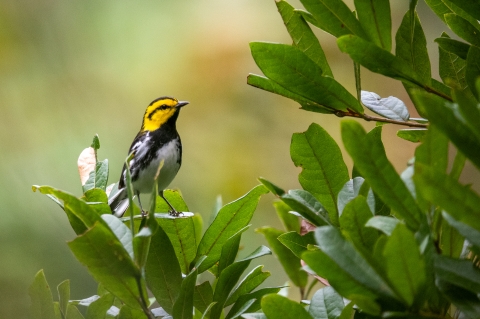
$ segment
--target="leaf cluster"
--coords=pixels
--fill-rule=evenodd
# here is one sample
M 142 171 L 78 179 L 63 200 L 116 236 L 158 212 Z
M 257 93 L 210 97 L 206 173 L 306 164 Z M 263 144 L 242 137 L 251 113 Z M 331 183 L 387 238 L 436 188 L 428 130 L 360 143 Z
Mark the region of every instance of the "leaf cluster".
M 255 318 L 427 318 L 480 317 L 480 271 L 477 257 L 480 252 L 480 196 L 467 185 L 463 185 L 458 181 L 466 160 L 480 170 L 480 22 L 480 5 L 473 1 L 451 0 L 426 0 L 427 4 L 452 32 L 463 40 L 458 42 L 444 32 L 434 41 L 438 44 L 440 81 L 432 78 L 427 42 L 416 8 L 417 1 L 412 1 L 395 35 L 395 53 L 390 53 L 393 45 L 389 0 L 354 0 L 354 13 L 342 0 L 300 0 L 306 10 L 296 9 L 284 0 L 278 0 L 276 5 L 292 40 L 292 45 L 263 42 L 250 43 L 252 56 L 265 76 L 249 74 L 248 84 L 294 100 L 306 111 L 416 127 L 398 132 L 399 137 L 418 144 L 413 158 L 404 172 L 399 175 L 388 159 L 381 139 L 382 127 L 378 126 L 368 133 L 357 121 L 345 120 L 341 125 L 343 145 L 355 164 L 350 175 L 338 145 L 320 125 L 312 124 L 304 133 L 295 133 L 292 138 L 290 152 L 295 165 L 302 168 L 299 178 L 302 189 L 287 191 L 265 179 L 259 179 L 280 200 L 274 205 L 286 229 L 260 228 L 293 284 L 299 287 L 303 299 L 307 299 L 311 289 L 317 281 L 326 286 L 300 304 L 283 296 L 269 295 L 262 299 L 263 314 L 254 314 Z M 316 27 L 336 37 L 339 49 L 353 60 L 357 95 L 348 92 L 334 77 L 320 43 L 310 27 Z M 382 98 L 373 92 L 362 91 L 360 66 L 380 75 L 401 81 L 422 119 L 412 119 L 403 101 L 394 97 Z M 449 144 L 455 146 L 456 156 L 449 164 Z M 380 116 L 366 115 L 370 110 Z M 297 216 L 302 220 L 300 229 Z
M 97 295 L 81 300 L 70 300 L 70 285 L 68 280 L 58 285 L 58 301 L 53 301 L 52 293 L 46 281 L 43 271 L 39 271 L 30 289 L 32 317 L 40 319 L 103 318 L 184 318 L 236 318 L 246 311 L 254 312 L 260 309 L 260 300 L 263 295 L 278 292 L 281 287 L 255 289 L 270 276 L 270 272 L 263 270 L 263 266 L 258 266 L 242 277 L 252 260 L 272 253 L 269 248 L 261 245 L 241 260 L 237 258 L 242 233 L 247 229 L 260 197 L 268 191 L 263 185 L 259 185 L 239 199 L 219 208 L 213 221 L 202 236 L 202 220 L 199 214 L 188 213 L 189 209 L 178 191 L 166 190 L 163 195 L 179 211 L 183 212 L 180 217 L 168 216 L 169 206 L 158 194 L 156 187 L 152 190 L 149 212 L 145 217 L 133 203 L 130 176 L 127 174 L 127 186 L 130 191 L 130 215 L 119 219 L 113 215 L 108 204 L 107 186 L 108 172 L 108 161 L 96 162 L 97 150 L 100 144 L 96 136 L 92 148 L 95 152 L 82 152 L 83 156 L 93 156 L 91 160 L 83 158 L 79 163 L 91 163 L 91 172 L 87 172 L 83 187 L 84 193 L 81 198 L 48 186 L 34 186 L 33 189 L 49 196 L 64 210 L 73 229 L 78 236 L 67 244 L 75 256 L 99 284 Z M 206 275 L 199 276 L 207 271 L 211 273 L 209 281 Z M 85 307 L 81 312 L 77 306 Z

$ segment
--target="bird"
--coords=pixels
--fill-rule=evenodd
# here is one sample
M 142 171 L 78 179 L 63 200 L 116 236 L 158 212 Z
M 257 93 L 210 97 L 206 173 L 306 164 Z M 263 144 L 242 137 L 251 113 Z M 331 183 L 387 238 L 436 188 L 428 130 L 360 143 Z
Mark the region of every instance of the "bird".
M 142 122 L 141 129 L 134 139 L 128 151 L 130 172 L 134 195 L 136 195 L 142 214 L 144 214 L 140 199 L 140 193 L 151 193 L 154 185 L 155 177 L 158 176 L 157 180 L 159 196 L 163 198 L 170 208 L 169 214 L 176 217 L 181 214 L 172 206 L 164 196 L 163 192 L 169 185 L 175 177 L 180 168 L 182 161 L 182 143 L 176 128 L 176 122 L 182 107 L 190 103 L 186 101 L 181 101 L 169 96 L 163 96 L 152 101 L 146 109 Z M 127 165 L 124 164 L 118 184 L 118 191 L 110 196 L 108 203 L 114 215 L 118 217 L 122 217 L 129 206 L 126 183 L 126 175 Z

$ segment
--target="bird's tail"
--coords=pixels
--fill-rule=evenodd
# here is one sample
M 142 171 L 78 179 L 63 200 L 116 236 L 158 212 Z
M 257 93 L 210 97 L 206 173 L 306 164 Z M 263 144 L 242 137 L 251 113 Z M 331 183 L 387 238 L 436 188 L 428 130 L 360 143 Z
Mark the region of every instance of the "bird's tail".
M 110 198 L 109 199 L 108 203 L 113 214 L 118 217 L 122 217 L 129 205 L 127 193 L 127 188 L 123 188 L 119 190 Z

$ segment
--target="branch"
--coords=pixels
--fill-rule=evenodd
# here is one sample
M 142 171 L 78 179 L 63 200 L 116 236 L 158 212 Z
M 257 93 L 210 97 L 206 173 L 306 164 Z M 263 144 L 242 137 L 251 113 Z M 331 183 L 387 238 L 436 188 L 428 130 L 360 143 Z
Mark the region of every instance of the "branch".
M 342 111 L 336 111 L 334 114 L 339 117 L 350 117 L 361 118 L 367 121 L 385 122 L 386 123 L 394 124 L 412 127 L 423 128 L 427 128 L 428 124 L 412 122 L 407 122 L 395 120 L 390 119 L 382 117 L 372 116 L 365 114 L 361 114 L 354 111 L 349 110 L 348 112 Z

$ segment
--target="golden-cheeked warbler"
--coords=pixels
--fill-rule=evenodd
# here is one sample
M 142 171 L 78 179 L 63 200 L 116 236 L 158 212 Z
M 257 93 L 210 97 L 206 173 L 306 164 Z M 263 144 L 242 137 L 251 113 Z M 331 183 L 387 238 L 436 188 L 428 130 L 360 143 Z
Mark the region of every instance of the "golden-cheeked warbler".
M 176 122 L 181 108 L 189 103 L 185 101 L 180 101 L 171 97 L 160 97 L 151 102 L 148 106 L 145 112 L 140 130 L 129 149 L 128 154 L 131 154 L 129 164 L 132 184 L 134 193 L 137 197 L 141 209 L 143 214 L 143 209 L 140 200 L 140 193 L 151 193 L 154 183 L 154 179 L 163 160 L 157 180 L 159 194 L 171 208 L 170 214 L 177 217 L 179 214 L 163 195 L 163 190 L 167 188 L 176 175 L 181 165 L 182 155 L 182 146 L 179 134 L 176 129 Z M 129 206 L 126 185 L 126 165 L 124 164 L 118 185 L 118 191 L 110 196 L 109 203 L 111 209 L 114 215 L 121 217 Z

